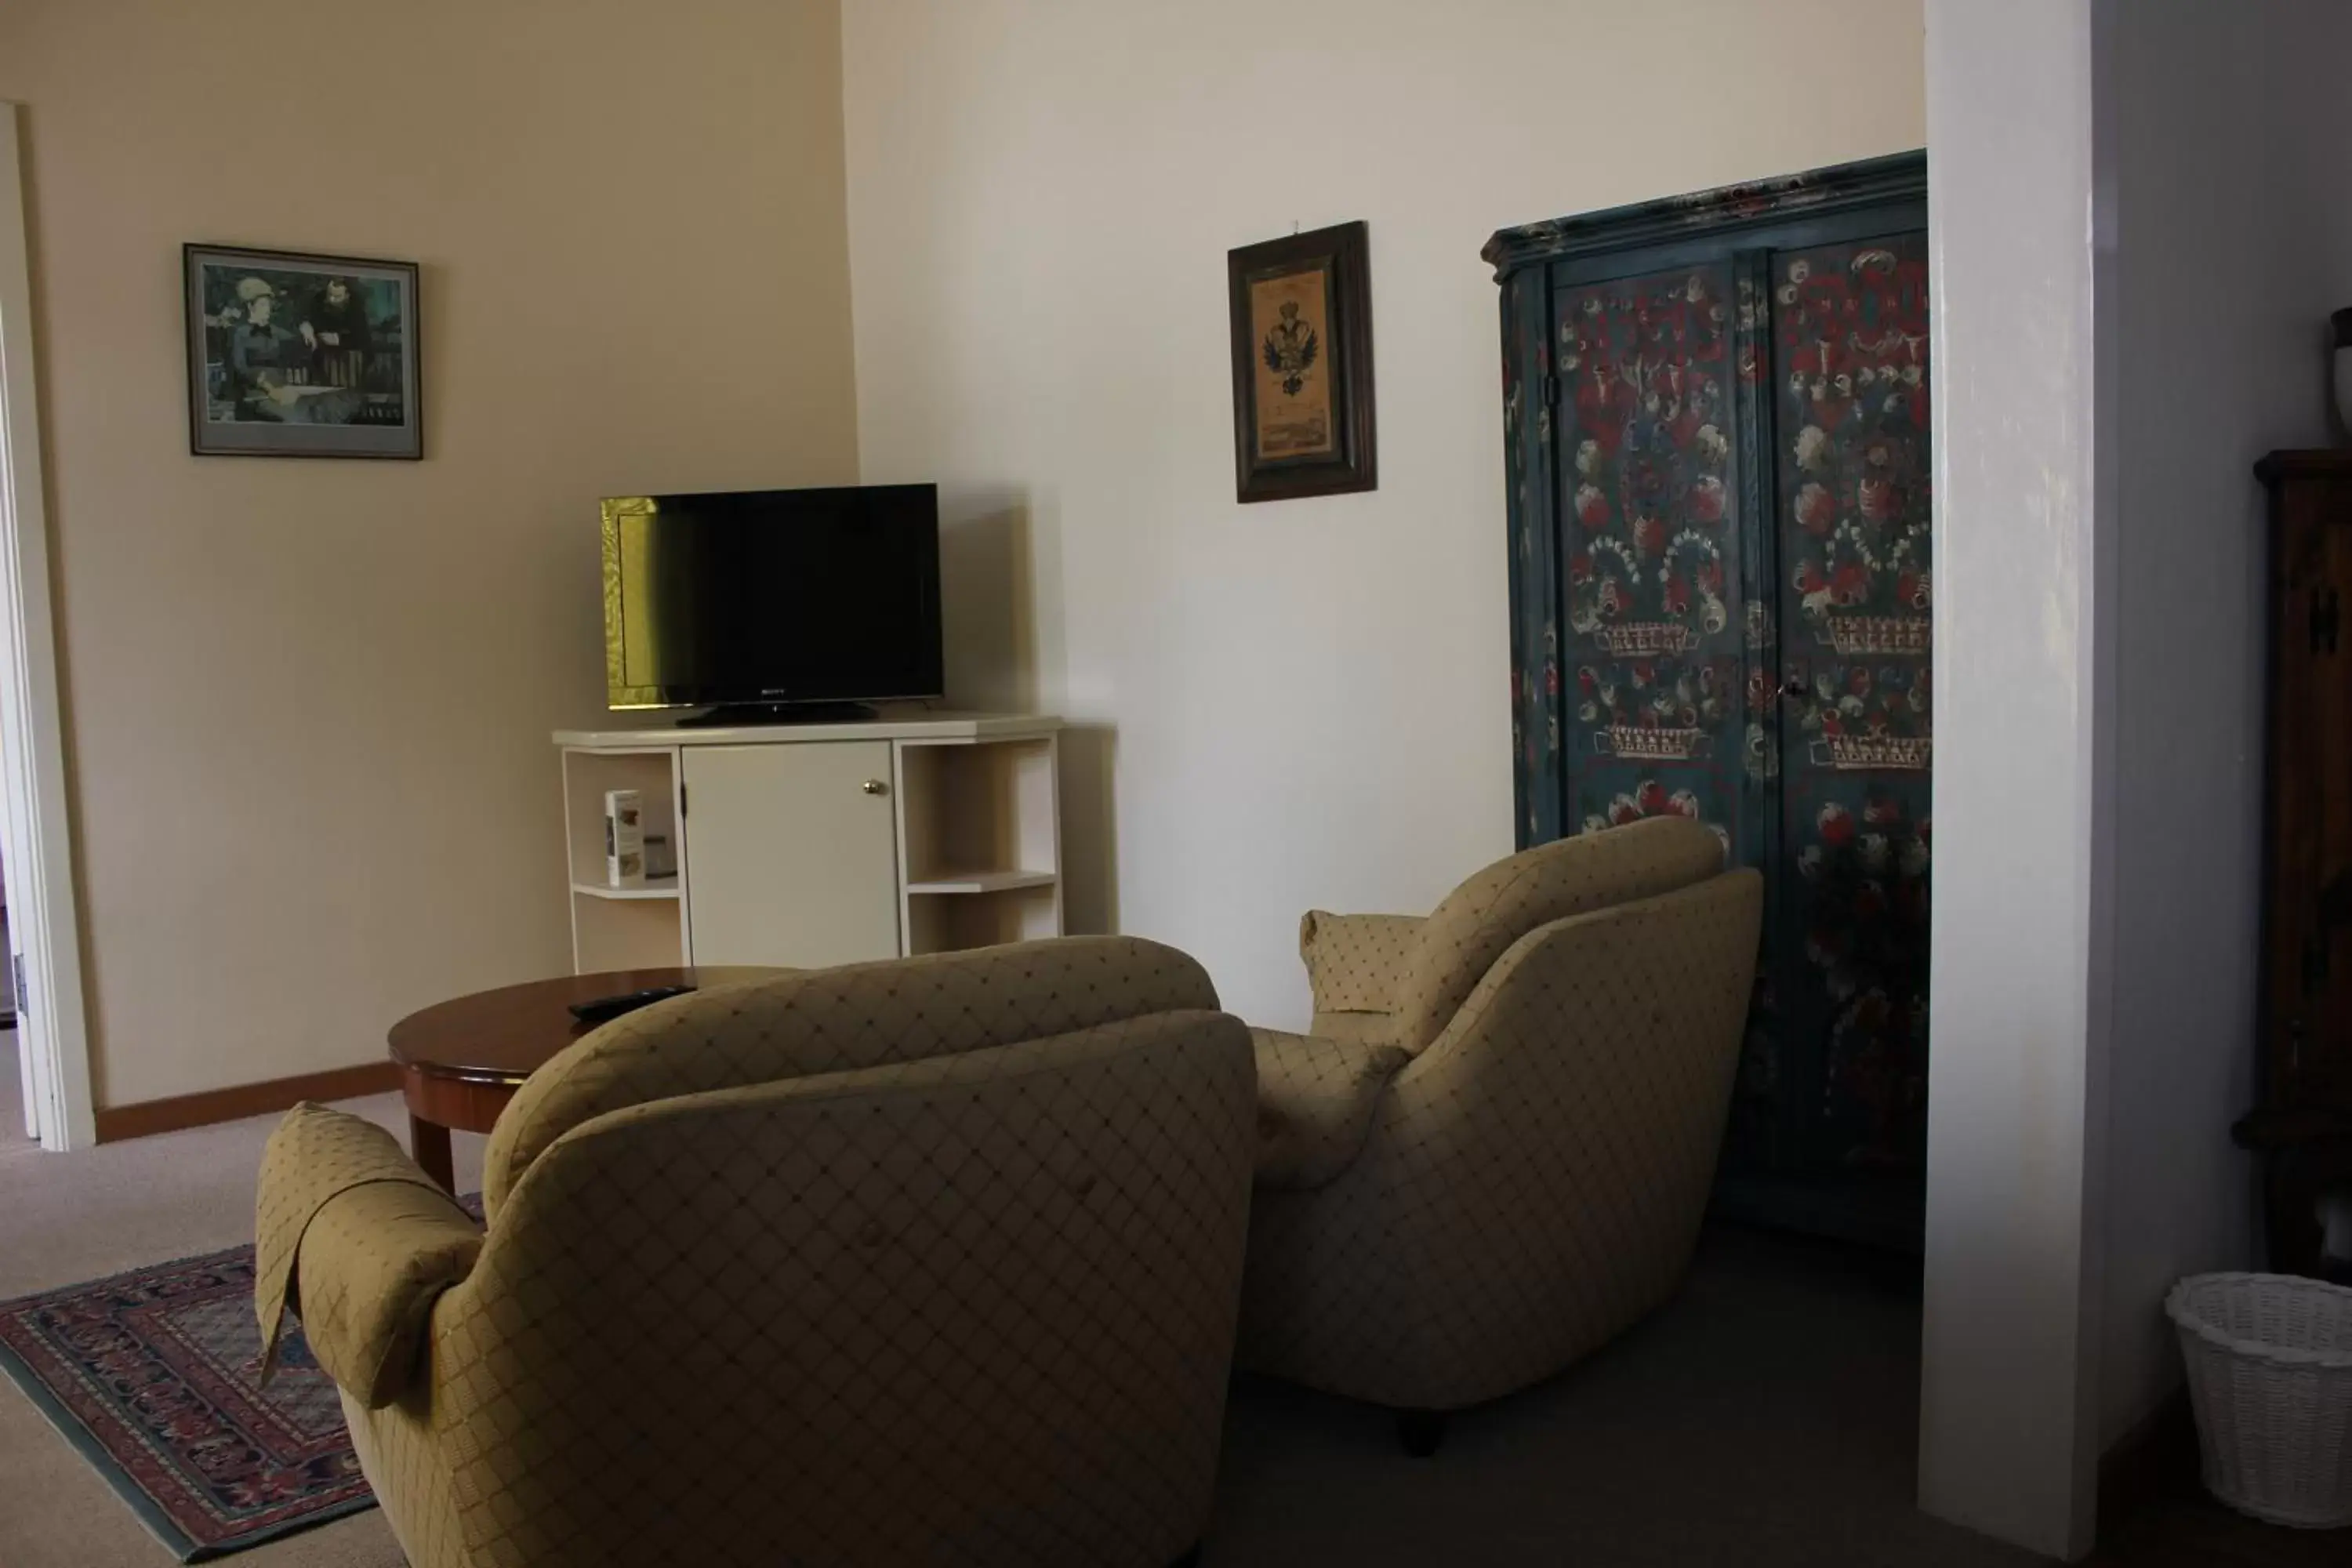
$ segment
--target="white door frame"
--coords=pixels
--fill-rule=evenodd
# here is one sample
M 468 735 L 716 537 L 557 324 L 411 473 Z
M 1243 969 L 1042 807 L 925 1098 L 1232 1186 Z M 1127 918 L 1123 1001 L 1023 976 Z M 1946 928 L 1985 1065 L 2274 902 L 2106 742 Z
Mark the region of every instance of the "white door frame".
M 57 662 L 36 383 L 18 106 L 0 100 L 0 796 L 5 796 L 5 883 L 11 955 L 16 966 L 17 1035 L 25 1060 L 29 1122 L 46 1149 L 87 1148 L 96 1141 Z

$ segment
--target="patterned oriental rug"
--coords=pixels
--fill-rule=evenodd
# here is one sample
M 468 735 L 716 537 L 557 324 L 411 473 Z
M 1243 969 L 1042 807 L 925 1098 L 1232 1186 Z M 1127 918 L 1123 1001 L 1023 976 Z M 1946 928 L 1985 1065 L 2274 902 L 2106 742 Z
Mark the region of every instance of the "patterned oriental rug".
M 253 1304 L 253 1248 L 246 1245 L 0 1304 L 0 1366 L 159 1539 L 185 1563 L 215 1559 L 375 1505 L 348 1436 L 336 1391 L 293 1326 L 282 1343 L 279 1371 L 267 1390 L 257 1387 L 260 1346 Z

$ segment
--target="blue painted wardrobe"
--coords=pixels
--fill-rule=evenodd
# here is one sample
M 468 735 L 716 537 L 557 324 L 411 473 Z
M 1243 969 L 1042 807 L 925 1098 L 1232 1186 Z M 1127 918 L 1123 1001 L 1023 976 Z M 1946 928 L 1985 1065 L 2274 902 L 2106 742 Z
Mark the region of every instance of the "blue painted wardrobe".
M 1521 847 L 1668 811 L 1716 826 L 1732 857 L 1768 874 L 1767 931 L 1717 1194 L 1718 1212 L 1895 1247 L 1919 1245 L 1926 1121 L 1932 748 L 1931 377 L 1925 154 L 1913 153 L 1498 232 L 1485 248 L 1500 287 L 1508 506 L 1517 833 Z

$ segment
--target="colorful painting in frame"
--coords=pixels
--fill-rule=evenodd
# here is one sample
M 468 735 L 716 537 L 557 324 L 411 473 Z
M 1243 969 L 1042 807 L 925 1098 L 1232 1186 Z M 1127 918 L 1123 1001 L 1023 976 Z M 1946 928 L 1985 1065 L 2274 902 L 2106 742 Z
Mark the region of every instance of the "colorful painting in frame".
M 1359 221 L 1230 250 L 1228 261 L 1234 408 L 1237 500 L 1247 502 L 1369 489 L 1377 487 L 1367 228 Z
M 191 244 L 184 247 L 191 450 L 197 455 L 421 458 L 422 420 L 418 349 L 418 268 L 415 263 Z

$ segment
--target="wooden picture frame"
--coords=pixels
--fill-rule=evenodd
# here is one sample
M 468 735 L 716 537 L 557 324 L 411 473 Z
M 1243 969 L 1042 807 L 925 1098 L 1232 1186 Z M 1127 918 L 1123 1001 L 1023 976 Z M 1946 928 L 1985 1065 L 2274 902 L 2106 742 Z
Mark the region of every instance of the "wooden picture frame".
M 1229 250 L 1228 268 L 1237 499 L 1242 503 L 1373 489 L 1377 484 L 1372 348 L 1367 226 L 1358 221 Z
M 200 455 L 417 459 L 423 456 L 417 263 L 192 243 L 182 247 L 191 453 Z

